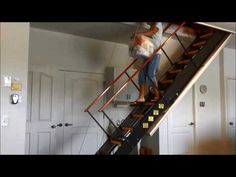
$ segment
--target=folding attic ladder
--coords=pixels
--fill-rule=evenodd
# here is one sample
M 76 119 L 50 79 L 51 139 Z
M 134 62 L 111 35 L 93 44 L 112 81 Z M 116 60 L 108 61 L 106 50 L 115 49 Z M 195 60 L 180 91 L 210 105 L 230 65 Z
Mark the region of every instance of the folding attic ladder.
M 106 90 L 95 99 L 85 111 L 89 113 L 90 115 L 108 136 L 108 138 L 96 153 L 98 155 L 109 155 L 113 154 L 117 155 L 122 154 L 128 154 L 132 151 L 143 136 L 148 133 L 152 136 L 157 129 L 160 123 L 174 106 L 185 94 L 214 59 L 229 38 L 232 33 L 225 31 L 205 26 L 201 26 L 202 30 L 188 48 L 185 48 L 179 39 L 177 31 L 185 25 L 185 23 L 181 23 L 178 27 L 167 39 L 157 51 L 146 60 L 150 61 L 158 50 L 162 50 L 170 62 L 171 63 L 171 67 L 158 82 L 159 88 L 161 91 L 161 96 L 160 100 L 154 103 L 150 101 L 153 95 L 150 93 L 146 94 L 146 103 L 136 105 L 131 112 L 121 124 L 118 128 L 111 120 L 104 110 L 120 91 L 131 81 L 133 82 L 132 78 L 142 69 L 143 65 L 131 76 L 128 75 L 129 79 L 127 81 L 110 100 L 101 107 L 98 111 L 103 113 L 106 118 L 110 121 L 115 128 L 115 130 L 110 136 L 106 131 L 98 122 L 95 117 L 91 114 L 89 110 L 105 93 L 123 74 L 127 74 L 127 70 L 134 64 L 135 60 L 108 86 Z M 181 59 L 174 63 L 170 59 L 166 53 L 162 48 L 169 39 L 175 35 L 184 49 L 184 53 L 182 54 Z M 164 30 L 164 32 L 171 26 L 170 22 Z M 196 24 L 192 25 L 196 27 Z

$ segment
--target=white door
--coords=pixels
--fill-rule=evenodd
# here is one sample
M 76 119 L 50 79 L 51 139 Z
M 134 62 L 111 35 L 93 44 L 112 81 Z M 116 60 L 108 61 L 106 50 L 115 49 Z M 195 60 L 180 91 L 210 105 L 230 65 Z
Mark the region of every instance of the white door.
M 227 79 L 227 83 L 226 87 L 227 87 L 226 93 L 227 107 L 226 111 L 227 119 L 226 124 L 227 122 L 227 137 L 228 143 L 229 153 L 234 154 L 236 154 L 236 122 L 235 99 L 236 98 L 235 91 L 235 83 L 236 85 L 235 79 Z
M 106 137 L 104 135 L 102 131 L 92 118 L 88 115 L 90 114 L 84 112 L 84 110 L 97 96 L 103 89 L 103 75 L 99 74 L 91 74 L 71 72 L 65 72 L 65 102 L 64 133 L 64 154 L 95 154 L 98 149 L 103 143 Z M 102 100 L 98 106 L 92 107 L 91 112 L 98 121 L 102 124 L 104 120 L 102 114 L 97 111 L 99 106 L 101 106 Z
M 62 142 L 59 140 L 62 139 L 63 129 L 62 125 L 60 128 L 60 123 L 62 123 L 64 111 L 63 107 L 64 99 L 64 76 L 63 72 L 58 71 L 51 68 L 36 66 L 29 66 L 28 95 L 28 113 L 26 125 L 26 145 L 25 154 L 58 154 L 62 153 Z M 55 125 L 55 127 L 51 126 Z
M 194 126 L 195 124 L 193 118 L 193 97 L 192 99 L 193 94 L 193 90 L 192 89 L 188 91 L 188 92 L 183 98 L 172 110 L 169 114 L 168 117 L 168 150 L 169 154 L 193 154 L 194 152 L 193 146 L 194 140 L 194 135 L 193 137 L 194 130 Z

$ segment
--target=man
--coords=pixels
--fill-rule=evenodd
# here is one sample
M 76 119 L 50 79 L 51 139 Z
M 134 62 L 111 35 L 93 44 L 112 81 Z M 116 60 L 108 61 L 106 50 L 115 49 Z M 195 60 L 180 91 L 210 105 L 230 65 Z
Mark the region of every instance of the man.
M 145 89 L 146 85 L 150 86 L 151 84 L 153 87 L 153 91 L 155 96 L 153 100 L 154 101 L 155 101 L 159 100 L 160 96 L 158 88 L 158 84 L 156 79 L 156 75 L 158 68 L 159 70 L 159 66 L 161 55 L 161 51 L 160 49 L 157 53 L 149 63 L 145 65 L 145 67 L 140 71 L 139 76 L 139 84 L 140 90 L 138 99 L 132 104 L 136 104 L 144 102 L 145 102 Z M 143 35 L 148 37 L 151 38 L 155 46 L 155 48 L 157 48 L 161 45 L 163 29 L 162 31 L 162 23 L 160 22 L 147 22 L 148 25 L 150 25 L 150 29 L 146 31 L 137 33 L 134 35 Z M 152 85 L 155 84 L 155 86 Z

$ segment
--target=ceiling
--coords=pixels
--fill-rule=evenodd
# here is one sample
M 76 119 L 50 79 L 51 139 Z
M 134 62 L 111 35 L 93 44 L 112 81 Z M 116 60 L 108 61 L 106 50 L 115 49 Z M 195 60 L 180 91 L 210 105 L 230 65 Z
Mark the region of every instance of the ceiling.
M 31 23 L 32 27 L 44 29 L 59 32 L 76 35 L 91 38 L 107 41 L 108 41 L 127 44 L 129 43 L 131 34 L 136 30 L 136 26 L 128 24 L 121 23 L 103 22 L 63 22 L 57 23 L 59 22 L 54 22 L 52 23 Z
M 33 22 L 32 24 L 31 22 L 31 27 L 43 29 L 53 31 L 59 32 L 76 35 L 101 40 L 114 42 L 126 44 L 129 44 L 131 34 L 135 31 L 137 27 L 137 23 L 133 22 L 39 22 Z M 226 22 L 208 22 L 203 24 L 212 25 L 232 31 L 236 31 L 235 29 L 236 23 Z M 228 42 L 226 46 L 230 48 L 235 48 L 235 45 L 236 37 L 234 34 Z

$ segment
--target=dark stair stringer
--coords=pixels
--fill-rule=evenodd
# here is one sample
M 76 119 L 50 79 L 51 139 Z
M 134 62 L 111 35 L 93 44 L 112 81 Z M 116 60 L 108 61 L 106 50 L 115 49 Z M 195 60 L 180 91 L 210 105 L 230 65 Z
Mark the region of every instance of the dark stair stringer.
M 186 62 L 184 68 L 179 69 L 177 73 L 175 78 L 170 82 L 165 83 L 167 86 L 161 88 L 165 90 L 161 98 L 157 103 L 149 104 L 140 104 L 136 106 L 128 116 L 121 124 L 119 127 L 120 131 L 116 130 L 107 140 L 101 147 L 97 152 L 96 155 L 110 155 L 108 154 L 122 155 L 129 154 L 136 146 L 140 139 L 144 136 L 155 121 L 160 121 L 169 108 L 175 101 L 179 95 L 193 77 L 201 67 L 204 63 L 212 54 L 217 47 L 227 39 L 230 34 L 223 31 L 217 30 L 213 33 L 204 36 L 204 34 L 199 37 L 199 41 L 202 41 L 203 38 L 209 38 L 199 50 L 191 60 L 190 62 Z M 151 95 L 150 92 L 145 98 L 150 99 Z M 168 80 L 169 72 L 168 70 L 165 80 Z M 194 45 L 196 42 L 193 45 L 193 48 L 201 44 Z M 159 82 L 159 84 L 164 84 L 160 82 Z

